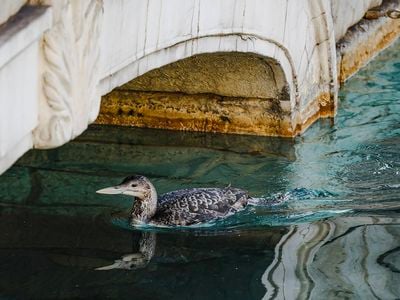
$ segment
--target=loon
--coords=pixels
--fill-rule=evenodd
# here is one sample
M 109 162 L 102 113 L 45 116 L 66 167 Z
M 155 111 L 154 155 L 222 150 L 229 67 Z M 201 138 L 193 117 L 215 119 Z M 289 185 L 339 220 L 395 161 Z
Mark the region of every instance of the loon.
M 238 211 L 242 210 L 248 205 L 251 198 L 248 195 L 247 191 L 229 186 L 224 188 L 194 188 L 178 190 L 166 193 L 158 197 L 155 188 L 147 177 L 140 175 L 133 175 L 125 178 L 119 185 L 98 190 L 97 193 L 104 194 L 123 194 L 133 196 L 137 200 L 133 202 L 131 213 L 131 224 L 148 224 L 162 226 L 186 226 L 198 224 L 232 215 Z

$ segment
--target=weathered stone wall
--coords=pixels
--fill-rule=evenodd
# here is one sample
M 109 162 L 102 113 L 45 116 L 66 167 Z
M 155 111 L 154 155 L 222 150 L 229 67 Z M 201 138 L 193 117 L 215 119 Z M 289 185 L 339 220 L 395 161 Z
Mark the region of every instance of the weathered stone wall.
M 120 87 L 119 90 L 179 92 L 188 94 L 211 93 L 223 96 L 238 97 L 242 97 L 265 98 L 269 99 L 274 98 L 278 99 L 283 90 L 288 87 L 285 76 L 281 68 L 277 62 L 267 58 L 245 53 L 236 53 L 220 53 L 196 55 L 148 72 L 140 76 Z M 288 98 L 283 100 L 289 100 L 289 95 Z
M 132 125 L 144 127 L 179 129 L 195 131 L 228 132 L 268 135 L 291 135 L 283 130 L 291 127 L 290 112 L 290 97 L 286 80 L 283 71 L 276 61 L 258 56 L 241 53 L 216 53 L 197 55 L 146 73 L 127 83 L 114 92 L 104 97 L 100 116 L 97 120 L 98 123 L 125 125 Z

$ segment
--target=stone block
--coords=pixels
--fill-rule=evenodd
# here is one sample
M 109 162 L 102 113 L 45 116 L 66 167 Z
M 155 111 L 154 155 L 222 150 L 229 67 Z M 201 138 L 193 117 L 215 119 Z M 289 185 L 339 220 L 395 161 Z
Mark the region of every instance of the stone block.
M 23 8 L 20 12 L 0 28 L 0 172 L 4 171 L 20 156 L 26 151 L 32 147 L 32 132 L 38 123 L 38 99 L 40 91 L 40 69 L 39 64 L 40 58 L 39 47 L 39 41 L 42 33 L 50 26 L 51 20 L 51 16 L 47 7 L 28 7 Z

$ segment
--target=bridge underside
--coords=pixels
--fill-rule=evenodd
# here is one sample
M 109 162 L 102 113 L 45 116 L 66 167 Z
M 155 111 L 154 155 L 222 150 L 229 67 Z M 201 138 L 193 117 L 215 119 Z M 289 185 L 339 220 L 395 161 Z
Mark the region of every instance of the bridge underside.
M 282 68 L 275 60 L 248 53 L 229 52 L 196 55 L 148 72 L 125 84 L 103 97 L 99 116 L 96 122 L 102 124 L 127 125 L 142 127 L 198 131 L 251 134 L 275 136 L 292 136 L 292 127 L 290 117 L 290 97 L 286 80 Z
M 77 137 L 95 120 L 99 123 L 170 129 L 292 137 L 302 133 L 318 118 L 335 116 L 339 84 L 354 73 L 378 52 L 391 43 L 400 35 L 400 24 L 397 13 L 400 8 L 399 0 L 314 0 L 268 1 L 264 0 L 218 1 L 174 0 L 163 6 L 160 1 L 99 0 L 3 0 L 0 5 L 0 173 L 6 170 L 25 152 L 31 148 L 52 148 L 60 146 Z M 362 16 L 373 7 L 372 19 Z

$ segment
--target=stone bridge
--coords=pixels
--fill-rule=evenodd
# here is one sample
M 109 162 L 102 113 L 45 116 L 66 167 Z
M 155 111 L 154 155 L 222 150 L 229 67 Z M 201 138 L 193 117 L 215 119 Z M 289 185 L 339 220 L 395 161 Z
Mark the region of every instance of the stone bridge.
M 384 0 L 288 0 L 90 0 L 3 0 L 0 5 L 0 112 L 0 174 L 26 151 L 32 148 L 50 148 L 59 146 L 78 136 L 93 122 L 158 128 L 291 137 L 301 133 L 319 117 L 334 117 L 337 106 L 338 85 L 356 71 L 380 50 L 390 44 L 399 34 L 398 1 Z M 368 10 L 377 6 L 366 18 L 362 18 Z

